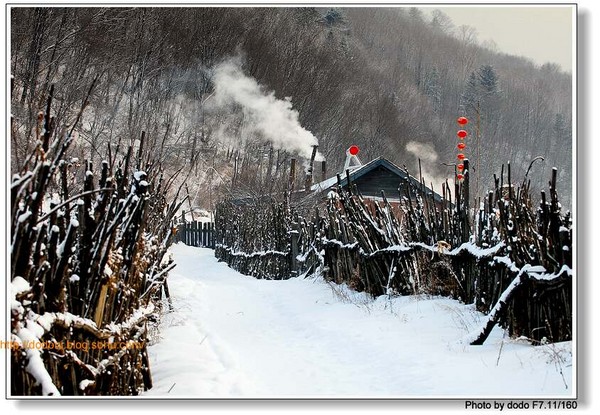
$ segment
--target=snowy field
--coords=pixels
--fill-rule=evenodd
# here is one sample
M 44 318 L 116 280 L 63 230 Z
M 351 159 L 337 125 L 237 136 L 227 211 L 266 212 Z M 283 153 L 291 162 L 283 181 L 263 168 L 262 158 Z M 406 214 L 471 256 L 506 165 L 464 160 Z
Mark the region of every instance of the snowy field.
M 463 337 L 480 326 L 485 317 L 470 307 L 450 299 L 414 296 L 389 299 L 385 296 L 372 301 L 363 295 L 318 279 L 293 279 L 282 281 L 259 280 L 239 274 L 214 258 L 213 251 L 177 244 L 172 249 L 177 266 L 168 279 L 175 310 L 162 316 L 160 340 L 150 348 L 154 387 L 145 395 L 151 397 L 235 398 L 431 398 L 574 397 L 572 371 L 571 342 L 534 347 L 525 342 L 507 338 L 503 330 L 496 327 L 484 346 L 470 346 L 462 341 Z

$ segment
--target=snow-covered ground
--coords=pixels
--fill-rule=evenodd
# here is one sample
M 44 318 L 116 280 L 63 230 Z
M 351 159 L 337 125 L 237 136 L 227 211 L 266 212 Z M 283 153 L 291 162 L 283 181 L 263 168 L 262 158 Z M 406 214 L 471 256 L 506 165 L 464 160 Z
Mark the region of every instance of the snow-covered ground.
M 146 396 L 211 398 L 250 397 L 272 398 L 329 397 L 347 398 L 354 397 L 421 398 L 438 397 L 471 398 L 482 397 L 573 397 L 571 342 L 534 347 L 525 342 L 508 339 L 503 330 L 496 328 L 484 346 L 471 346 L 460 341 L 466 334 L 479 327 L 485 317 L 470 307 L 450 299 L 419 296 L 371 300 L 362 294 L 316 279 L 293 279 L 282 281 L 258 280 L 241 274 L 216 261 L 211 250 L 178 244 L 171 248 L 178 266 L 168 278 L 175 311 L 163 315 L 159 341 L 150 347 L 154 386 Z

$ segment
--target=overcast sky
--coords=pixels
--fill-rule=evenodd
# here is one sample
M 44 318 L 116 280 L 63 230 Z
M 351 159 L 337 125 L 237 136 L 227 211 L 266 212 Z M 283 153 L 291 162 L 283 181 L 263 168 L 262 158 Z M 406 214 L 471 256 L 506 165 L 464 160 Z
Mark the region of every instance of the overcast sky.
M 575 12 L 574 6 L 559 6 L 521 7 L 512 5 L 507 7 L 497 6 L 479 7 L 465 6 L 448 6 L 427 8 L 428 10 L 439 9 L 448 15 L 453 21 L 456 26 L 467 25 L 474 27 L 478 33 L 478 40 L 482 42 L 491 39 L 497 44 L 499 51 L 531 58 L 536 64 L 543 64 L 547 62 L 557 63 L 566 71 L 572 71 L 573 16 Z

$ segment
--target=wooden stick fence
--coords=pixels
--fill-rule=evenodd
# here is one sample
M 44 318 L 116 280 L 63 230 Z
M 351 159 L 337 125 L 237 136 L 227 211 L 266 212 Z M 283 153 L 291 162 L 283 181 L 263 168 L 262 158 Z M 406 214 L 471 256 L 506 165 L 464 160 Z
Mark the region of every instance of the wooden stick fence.
M 19 174 L 14 175 L 11 184 L 11 334 L 16 346 L 11 349 L 11 395 L 136 395 L 152 387 L 147 345 L 147 329 L 159 310 L 168 272 L 175 264 L 161 261 L 174 237 L 170 223 L 180 204 L 166 202 L 166 191 L 160 171 L 142 159 L 141 150 L 135 162 L 131 146 L 114 171 L 108 162 L 102 162 L 99 176 L 89 160 L 80 167 L 65 155 L 73 139 L 72 132 L 55 133 L 55 121 L 50 115 L 53 96 L 52 88 L 43 120 L 44 133 L 29 161 Z M 73 173 L 82 178 L 81 186 L 67 186 L 67 175 Z
M 550 184 L 551 201 L 547 203 L 543 192 L 540 207 L 534 211 L 527 182 L 516 189 L 508 178 L 509 187 L 504 186 L 504 173 L 496 179 L 496 189 L 489 193 L 484 208 L 476 213 L 461 201 L 466 192 L 458 185 L 455 191 L 455 204 L 445 199 L 441 205 L 435 203 L 432 196 L 410 196 L 414 193 L 407 190 L 398 215 L 382 193 L 383 202 L 365 201 L 355 190 L 350 194 L 339 187 L 336 197 L 330 198 L 322 209 L 316 208 L 309 222 L 288 206 L 289 215 L 278 222 L 270 214 L 276 204 L 262 206 L 222 203 L 217 211 L 216 231 L 219 236 L 216 256 L 242 272 L 263 278 L 283 278 L 318 271 L 327 279 L 373 295 L 426 293 L 453 297 L 467 303 L 474 303 L 481 312 L 494 312 L 493 324 L 499 323 L 508 328 L 510 335 L 522 335 L 538 340 L 545 338 L 554 341 L 570 339 L 572 334 L 571 222 L 570 214 L 561 214 L 556 191 L 556 170 Z M 521 275 L 517 290 L 506 298 L 506 291 L 517 275 Z M 274 231 L 274 223 L 284 230 L 264 240 L 264 233 Z M 520 272 L 530 266 L 540 266 L 536 273 Z M 451 191 L 446 184 L 444 195 L 450 199 Z M 471 223 L 475 223 L 478 230 L 474 236 Z M 500 300 L 505 301 L 505 307 L 496 307 Z
M 175 238 L 175 242 L 181 242 L 190 246 L 201 247 L 205 247 L 214 249 L 215 247 L 214 229 L 215 229 L 214 223 L 208 222 L 200 222 L 194 221 L 192 222 L 185 222 L 177 225 L 177 233 Z
M 285 204 L 272 201 L 251 201 L 246 205 L 237 205 L 231 202 L 223 202 L 218 205 L 215 215 L 215 256 L 240 272 L 260 278 L 275 279 L 287 278 L 292 274 L 291 241 L 292 230 L 291 225 L 287 218 L 288 210 Z

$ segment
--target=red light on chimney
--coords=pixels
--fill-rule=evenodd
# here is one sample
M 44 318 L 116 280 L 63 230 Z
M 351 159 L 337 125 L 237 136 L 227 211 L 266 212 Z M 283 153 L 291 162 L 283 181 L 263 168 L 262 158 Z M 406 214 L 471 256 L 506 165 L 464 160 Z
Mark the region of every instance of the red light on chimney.
M 458 180 L 462 180 L 464 179 L 464 175 L 462 174 L 457 174 L 457 178 Z
M 459 144 L 458 142 L 457 148 L 460 150 L 464 150 L 462 149 L 466 148 L 466 144 L 462 142 L 461 142 Z
M 349 147 L 348 151 L 350 155 L 355 156 L 361 151 L 357 145 L 353 145 Z
M 461 125 L 466 125 L 468 123 L 468 119 L 465 117 L 461 117 L 463 116 L 459 117 L 458 116 L 457 123 Z
M 461 153 L 460 152 L 457 156 L 457 157 L 459 160 L 463 160 L 465 159 L 465 155 Z
M 463 171 L 464 169 L 464 164 L 460 163 L 462 164 L 458 164 L 457 167 L 457 168 L 459 171 Z
M 466 130 L 460 130 L 457 132 L 457 136 L 462 139 L 464 139 L 468 134 Z

